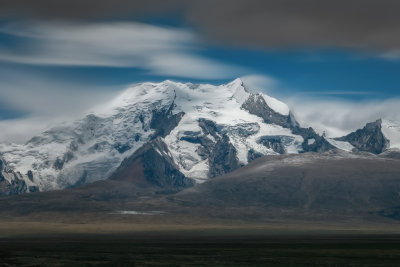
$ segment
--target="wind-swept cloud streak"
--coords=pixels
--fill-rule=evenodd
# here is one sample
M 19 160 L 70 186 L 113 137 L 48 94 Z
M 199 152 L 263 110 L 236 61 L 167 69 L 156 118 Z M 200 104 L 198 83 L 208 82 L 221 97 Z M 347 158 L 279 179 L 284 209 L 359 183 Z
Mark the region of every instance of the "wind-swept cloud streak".
M 118 86 L 104 86 L 81 84 L 75 81 L 60 80 L 51 78 L 45 75 L 32 74 L 28 71 L 14 70 L 4 70 L 0 72 L 0 105 L 4 105 L 13 110 L 17 111 L 18 116 L 0 121 L 0 142 L 13 142 L 22 143 L 34 135 L 41 132 L 51 123 L 60 123 L 63 121 L 78 118 L 89 112 L 91 108 L 99 103 L 106 102 L 121 90 L 126 87 L 122 85 Z
M 120 90 L 124 89 L 125 86 L 105 86 L 81 84 L 77 81 L 72 81 L 53 79 L 44 75 L 35 75 L 25 71 L 5 71 L 0 72 L 0 103 L 7 103 L 7 106 L 13 109 L 18 110 L 30 116 L 74 116 L 86 110 L 100 102 L 106 101 Z
M 368 122 L 372 122 L 378 119 L 383 119 L 400 122 L 400 99 L 396 98 L 383 100 L 351 101 L 340 99 L 325 99 L 317 98 L 317 99 L 302 97 L 287 99 L 287 101 L 295 115 L 297 120 L 303 125 L 308 127 L 312 127 L 321 134 L 325 131 L 329 137 L 337 137 L 342 136 L 362 127 Z
M 264 93 L 271 94 L 277 93 L 273 91 L 280 87 L 279 86 L 279 82 L 275 79 L 274 78 L 264 74 L 249 74 L 241 77 L 240 77 L 244 83 L 246 87 L 247 90 L 251 92 L 258 92 L 263 91 Z
M 198 55 L 199 41 L 195 35 L 186 30 L 155 26 L 146 24 L 129 22 L 87 23 L 54 23 L 49 24 L 37 22 L 29 23 L 10 23 L 0 28 L 0 32 L 23 39 L 22 45 L 15 47 L 11 44 L 0 47 L 0 61 L 38 65 L 75 66 L 131 67 L 142 69 L 150 74 L 165 75 L 176 77 L 207 79 L 218 79 L 229 78 L 240 72 L 241 68 L 223 63 Z

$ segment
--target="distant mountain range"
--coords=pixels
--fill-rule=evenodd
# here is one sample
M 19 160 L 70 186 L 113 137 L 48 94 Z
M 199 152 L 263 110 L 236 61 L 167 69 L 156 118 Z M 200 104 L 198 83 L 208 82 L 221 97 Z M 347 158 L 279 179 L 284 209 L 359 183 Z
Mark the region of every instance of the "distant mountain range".
M 78 120 L 60 124 L 45 131 L 41 134 L 33 137 L 24 145 L 10 144 L 0 144 L 0 195 L 13 195 L 31 192 L 55 190 L 75 187 L 101 180 L 112 179 L 120 180 L 136 177 L 130 180 L 134 183 L 150 184 L 165 192 L 176 192 L 188 187 L 207 182 L 202 188 L 208 188 L 212 183 L 208 182 L 215 177 L 230 173 L 247 165 L 256 159 L 264 156 L 280 158 L 279 155 L 302 154 L 309 158 L 309 151 L 315 157 L 327 158 L 326 153 L 344 153 L 352 158 L 364 158 L 371 154 L 372 161 L 397 158 L 400 145 L 400 124 L 380 119 L 374 122 L 368 123 L 365 127 L 340 138 L 329 138 L 320 135 L 311 128 L 304 128 L 298 123 L 287 105 L 272 97 L 261 93 L 256 94 L 250 93 L 239 78 L 230 83 L 218 86 L 206 84 L 177 83 L 170 81 L 159 83 L 142 83 L 133 86 L 109 102 L 99 106 L 95 111 Z

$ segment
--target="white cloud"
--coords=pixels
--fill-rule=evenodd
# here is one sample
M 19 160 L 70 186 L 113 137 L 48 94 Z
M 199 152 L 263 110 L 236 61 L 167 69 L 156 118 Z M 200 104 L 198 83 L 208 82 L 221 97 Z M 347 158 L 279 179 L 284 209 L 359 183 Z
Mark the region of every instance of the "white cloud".
M 65 24 L 61 23 L 46 24 L 32 22 L 34 23 L 12 23 L 0 28 L 0 32 L 24 38 L 29 46 L 25 49 L 15 49 L 11 47 L 0 49 L 0 60 L 10 62 L 39 65 L 86 66 L 131 67 L 141 68 L 151 73 L 162 75 L 172 75 L 178 77 L 209 79 L 218 79 L 229 78 L 240 72 L 240 68 L 196 55 L 199 41 L 195 35 L 186 30 L 155 26 L 146 24 L 129 22 Z
M 238 67 L 234 67 L 205 58 L 194 55 L 186 54 L 174 54 L 160 54 L 152 57 L 146 65 L 151 69 L 151 74 L 182 77 L 187 77 L 199 79 L 219 79 L 236 77 L 243 69 Z
M 400 122 L 400 99 L 377 100 L 371 101 L 365 101 L 357 102 L 341 100 L 318 99 L 308 98 L 300 98 L 296 97 L 287 100 L 288 103 L 301 125 L 306 126 L 310 126 L 320 133 L 321 133 L 325 130 L 328 136 L 333 137 L 342 136 L 362 127 L 367 123 L 374 121 L 380 118 Z
M 276 90 L 279 85 L 279 82 L 275 79 L 271 77 L 266 75 L 256 74 L 250 74 L 248 75 L 242 76 L 241 78 L 245 85 L 247 89 L 251 91 L 252 92 L 259 92 L 261 91 L 267 94 L 273 94 L 273 91 Z
M 8 107 L 26 114 L 26 116 L 9 120 L 0 120 L 0 142 L 10 141 L 20 143 L 25 141 L 45 128 L 48 124 L 79 117 L 90 111 L 93 106 L 107 101 L 127 86 L 104 86 L 84 85 L 77 82 L 53 79 L 49 77 L 40 75 L 35 75 L 27 71 L 15 70 L 2 70 L 0 73 L 0 104 L 5 103 Z
M 55 118 L 53 117 L 48 118 L 46 117 L 31 117 L 27 118 L 24 118 L 8 120 L 0 121 L 0 129 L 2 129 L 0 135 L 0 142 L 3 142 L 7 143 L 11 142 L 16 143 L 24 143 L 30 138 L 37 134 L 41 133 Z
M 391 51 L 385 52 L 378 55 L 378 57 L 388 60 L 392 60 L 395 61 L 400 59 L 400 50 L 393 50 Z
M 6 103 L 15 110 L 20 110 L 32 116 L 66 115 L 73 116 L 80 113 L 94 105 L 102 101 L 106 101 L 111 96 L 115 94 L 117 90 L 122 90 L 124 86 L 100 86 L 80 84 L 78 81 L 70 81 L 53 79 L 47 76 L 39 75 L 35 75 L 27 71 L 13 70 L 12 71 L 2 70 L 0 73 L 0 100 Z

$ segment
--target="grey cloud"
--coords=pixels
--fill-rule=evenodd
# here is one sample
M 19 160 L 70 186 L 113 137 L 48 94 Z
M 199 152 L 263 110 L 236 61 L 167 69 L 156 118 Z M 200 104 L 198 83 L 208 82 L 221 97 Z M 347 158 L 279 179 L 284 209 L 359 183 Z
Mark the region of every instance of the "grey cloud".
M 338 0 L 334 1 L 322 0 L 267 0 L 233 1 L 229 3 L 223 0 L 207 1 L 208 5 L 202 5 L 194 6 L 191 20 L 204 28 L 207 33 L 217 39 L 226 41 L 230 40 L 235 43 L 246 45 L 255 45 L 263 47 L 276 47 L 297 45 L 310 46 L 333 46 L 378 49 L 394 49 L 400 47 L 400 39 L 397 34 L 400 28 L 400 18 L 398 14 L 400 2 L 391 0 L 376 1 L 372 0 Z
M 277 97 L 280 95 L 279 92 L 281 88 L 281 86 L 280 82 L 276 79 L 270 76 L 263 74 L 259 74 L 256 73 L 252 74 L 248 74 L 240 77 L 244 83 L 245 86 L 248 91 L 253 93 L 257 93 L 262 92 L 271 96 Z
M 400 8 L 400 2 L 396 0 L 281 0 L 241 0 L 163 1 L 159 0 L 137 1 L 121 0 L 113 1 L 97 0 L 79 1 L 75 0 L 69 1 L 38 0 L 34 1 L 15 1 L 7 0 L 1 2 L 0 9 L 3 16 L 14 14 L 39 18 L 74 19 L 99 19 L 103 18 L 112 19 L 130 18 L 139 19 L 146 15 L 156 16 L 180 13 L 190 23 L 197 26 L 203 34 L 212 40 L 236 45 L 253 46 L 264 48 L 278 48 L 294 46 L 319 46 L 328 47 L 335 46 L 351 48 L 390 51 L 400 49 L 400 17 L 397 12 Z
M 23 143 L 29 138 L 45 129 L 49 124 L 80 117 L 90 111 L 91 108 L 112 98 L 119 92 L 123 90 L 128 85 L 111 86 L 83 85 L 76 81 L 71 81 L 54 79 L 46 75 L 42 75 L 34 74 L 30 72 L 16 69 L 7 70 L 3 69 L 0 73 L 0 104 L 6 103 L 11 108 L 24 113 L 24 116 L 12 119 L 0 120 L 0 142 L 10 142 Z
M 76 81 L 71 81 L 54 79 L 46 75 L 33 74 L 26 71 L 11 69 L 13 70 L 2 70 L 0 73 L 0 99 L 5 102 L 14 109 L 22 111 L 30 116 L 63 116 L 61 115 L 75 116 L 80 114 L 92 106 L 102 102 L 106 101 L 118 91 L 124 89 L 124 85 L 116 86 L 103 86 L 80 84 Z
M 30 139 L 33 136 L 42 132 L 52 123 L 56 123 L 56 122 L 59 117 L 55 117 L 53 116 L 49 117 L 44 116 L 34 117 L 20 118 L 9 120 L 0 120 L 0 127 L 2 130 L 0 134 L 0 143 L 15 143 L 20 144 L 24 143 Z
M 186 30 L 155 26 L 141 23 L 127 22 L 68 22 L 47 24 L 43 22 L 17 23 L 8 23 L 0 28 L 0 32 L 11 35 L 25 38 L 25 45 L 29 44 L 29 48 L 21 50 L 12 46 L 0 48 L 0 60 L 10 62 L 39 65 L 103 66 L 120 67 L 131 67 L 140 68 L 151 74 L 203 79 L 220 79 L 234 77 L 243 71 L 240 67 L 232 66 L 207 58 L 196 55 L 200 41 L 195 35 Z
M 0 3 L 0 15 L 5 17 L 10 16 L 32 17 L 42 19 L 83 20 L 92 19 L 107 18 L 111 19 L 117 17 L 126 16 L 124 17 L 139 16 L 143 14 L 154 14 L 161 13 L 178 9 L 186 1 L 180 0 L 170 0 L 166 1 L 160 0 L 115 0 L 111 1 L 107 0 L 71 0 L 65 1 L 43 0 L 21 0 L 17 1 L 13 0 L 2 0 Z

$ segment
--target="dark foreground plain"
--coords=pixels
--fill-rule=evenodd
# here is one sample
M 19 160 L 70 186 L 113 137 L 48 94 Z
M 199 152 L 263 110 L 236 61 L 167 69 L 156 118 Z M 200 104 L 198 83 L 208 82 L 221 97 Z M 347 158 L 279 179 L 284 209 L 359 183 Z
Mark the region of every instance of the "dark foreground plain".
M 0 197 L 0 266 L 400 266 L 400 159 L 390 156 L 356 155 L 339 152 L 322 154 L 308 153 L 300 155 L 287 155 L 259 158 L 248 165 L 233 172 L 181 191 L 169 191 L 151 184 L 135 166 L 129 171 L 120 176 L 67 190 Z
M 189 234 L 182 232 L 154 232 L 148 233 L 121 235 L 82 235 L 36 236 L 0 239 L 0 266 L 400 266 L 400 235 L 348 235 L 332 234 L 310 235 L 269 235 L 249 233 L 231 234 L 212 232 L 197 232 Z

